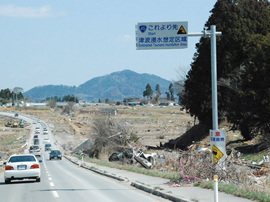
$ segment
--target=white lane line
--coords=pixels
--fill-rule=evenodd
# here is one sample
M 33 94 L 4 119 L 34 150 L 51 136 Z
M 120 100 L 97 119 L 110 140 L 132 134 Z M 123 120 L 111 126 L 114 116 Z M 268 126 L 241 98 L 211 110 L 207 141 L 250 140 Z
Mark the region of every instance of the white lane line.
M 54 183 L 52 182 L 50 182 L 50 186 L 54 186 Z
M 58 194 L 56 191 L 52 191 L 52 193 L 55 198 L 60 196 Z
M 52 178 L 51 177 L 48 178 L 51 182 Z

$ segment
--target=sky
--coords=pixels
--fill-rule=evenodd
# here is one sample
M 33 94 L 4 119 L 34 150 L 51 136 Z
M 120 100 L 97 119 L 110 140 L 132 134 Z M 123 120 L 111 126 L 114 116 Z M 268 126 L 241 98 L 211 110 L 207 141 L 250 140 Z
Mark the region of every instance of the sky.
M 188 48 L 182 49 L 147 50 L 136 50 L 136 43 L 135 24 L 145 22 L 188 22 L 188 33 L 201 32 L 217 0 L 88 0 L 29 0 L 25 1 L 19 0 L 0 0 L 0 23 L 1 27 L 0 38 L 0 89 L 20 87 L 27 91 L 37 86 L 50 85 L 59 85 L 78 86 L 93 78 L 128 69 L 141 74 L 145 73 L 152 74 L 171 81 L 177 80 L 188 72 L 195 50 L 195 44 L 199 42 L 200 37 L 188 37 Z

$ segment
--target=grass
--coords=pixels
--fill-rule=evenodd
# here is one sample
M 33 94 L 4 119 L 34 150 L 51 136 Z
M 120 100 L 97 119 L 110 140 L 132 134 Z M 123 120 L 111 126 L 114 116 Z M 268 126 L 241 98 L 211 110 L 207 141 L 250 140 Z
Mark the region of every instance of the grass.
M 251 187 L 242 186 L 231 184 L 227 184 L 219 182 L 218 186 L 218 190 L 222 192 L 224 192 L 233 195 L 249 199 L 254 200 L 261 202 L 270 202 L 270 194 L 266 192 L 262 192 L 254 190 L 253 191 Z M 213 182 L 209 181 L 210 182 L 205 182 L 195 183 L 194 185 L 202 188 L 213 189 Z
M 11 144 L 15 143 L 16 140 L 9 139 L 5 139 L 7 140 L 1 141 L 1 145 L 13 145 Z
M 160 191 L 165 190 L 163 188 L 159 187 L 154 187 L 155 190 L 162 190 Z
M 265 155 L 269 155 L 270 149 L 265 149 L 267 150 L 264 150 L 260 152 L 256 153 L 244 154 L 243 155 L 241 158 L 245 159 L 247 161 L 257 162 L 257 163 L 265 159 L 262 157 Z

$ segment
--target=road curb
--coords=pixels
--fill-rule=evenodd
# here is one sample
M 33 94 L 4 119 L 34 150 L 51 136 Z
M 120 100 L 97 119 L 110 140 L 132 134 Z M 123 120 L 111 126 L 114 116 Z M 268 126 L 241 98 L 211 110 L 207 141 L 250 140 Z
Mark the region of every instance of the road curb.
M 79 166 L 83 168 L 99 174 L 101 175 L 115 179 L 119 181 L 125 181 L 125 180 L 119 177 L 114 176 L 103 172 L 97 170 L 90 167 L 84 166 L 80 166 L 80 164 L 74 161 L 72 161 L 72 159 L 66 156 L 64 156 L 65 158 L 74 164 Z
M 150 188 L 146 186 L 133 182 L 131 182 L 130 186 L 132 186 L 143 191 L 165 199 L 170 200 L 176 202 L 191 202 L 190 200 L 177 198 L 169 194 L 164 193 L 159 191 L 155 189 Z M 125 181 L 125 180 L 119 177 L 114 176 L 97 170 L 90 167 L 84 166 L 80 166 L 80 164 L 74 161 L 69 157 L 68 156 L 64 156 L 64 158 L 65 158 L 72 163 L 79 166 L 83 168 L 94 172 L 101 175 L 115 179 L 119 181 Z
M 150 188 L 140 184 L 133 182 L 132 181 L 131 186 L 132 186 L 136 188 L 146 192 L 152 194 L 156 196 L 162 197 L 162 198 L 176 202 L 191 202 L 190 200 L 177 198 L 168 194 L 161 192 L 155 189 Z

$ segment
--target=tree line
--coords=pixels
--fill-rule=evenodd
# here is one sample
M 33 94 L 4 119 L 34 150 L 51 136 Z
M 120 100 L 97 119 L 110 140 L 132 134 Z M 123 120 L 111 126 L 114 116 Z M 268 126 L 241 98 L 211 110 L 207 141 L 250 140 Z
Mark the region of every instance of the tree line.
M 7 103 L 12 102 L 13 106 L 14 105 L 14 101 L 17 100 L 24 100 L 24 96 L 23 96 L 22 92 L 15 93 L 14 90 L 12 92 L 11 90 L 7 88 L 8 89 L 1 89 L 0 94 L 0 101 L 2 104 L 6 104 Z
M 22 92 L 18 92 L 16 93 L 13 89 L 12 91 L 8 88 L 6 89 L 1 89 L 0 94 L 0 101 L 2 104 L 6 104 L 12 102 L 13 106 L 15 101 L 21 101 L 25 100 L 24 96 L 23 96 Z M 57 96 L 52 97 L 48 97 L 44 100 L 48 101 L 51 100 L 55 100 L 57 102 L 73 102 L 78 103 L 79 101 L 79 99 L 73 95 L 67 95 L 63 97 L 62 98 Z
M 219 123 L 226 120 L 233 125 L 233 128 L 240 130 L 243 137 L 247 140 L 251 139 L 258 135 L 270 138 L 270 39 L 270 4 L 268 0 L 218 0 L 211 11 L 211 15 L 205 25 L 205 29 L 209 30 L 211 25 L 216 25 L 216 30 L 222 32 L 222 35 L 217 37 L 217 66 Z M 202 38 L 196 45 L 196 49 L 190 71 L 188 73 L 184 82 L 184 89 L 181 93 L 180 98 L 184 106 L 189 110 L 191 114 L 198 118 L 200 122 L 211 128 L 212 122 L 211 79 L 211 47 L 209 38 Z
M 156 102 L 158 102 L 160 98 L 161 95 L 160 86 L 159 84 L 156 84 L 155 88 L 155 92 L 156 92 L 154 96 L 154 91 L 152 89 L 150 84 L 147 84 L 145 88 L 145 91 L 143 91 L 143 97 L 149 99 L 147 100 L 152 100 Z M 174 88 L 172 83 L 170 83 L 168 90 L 168 92 L 165 92 L 166 96 L 167 101 L 168 100 L 175 101 L 174 92 Z
M 71 102 L 78 103 L 79 101 L 79 99 L 73 95 L 67 95 L 63 97 L 62 98 L 57 96 L 49 97 L 46 98 L 46 101 L 53 100 L 57 102 Z

